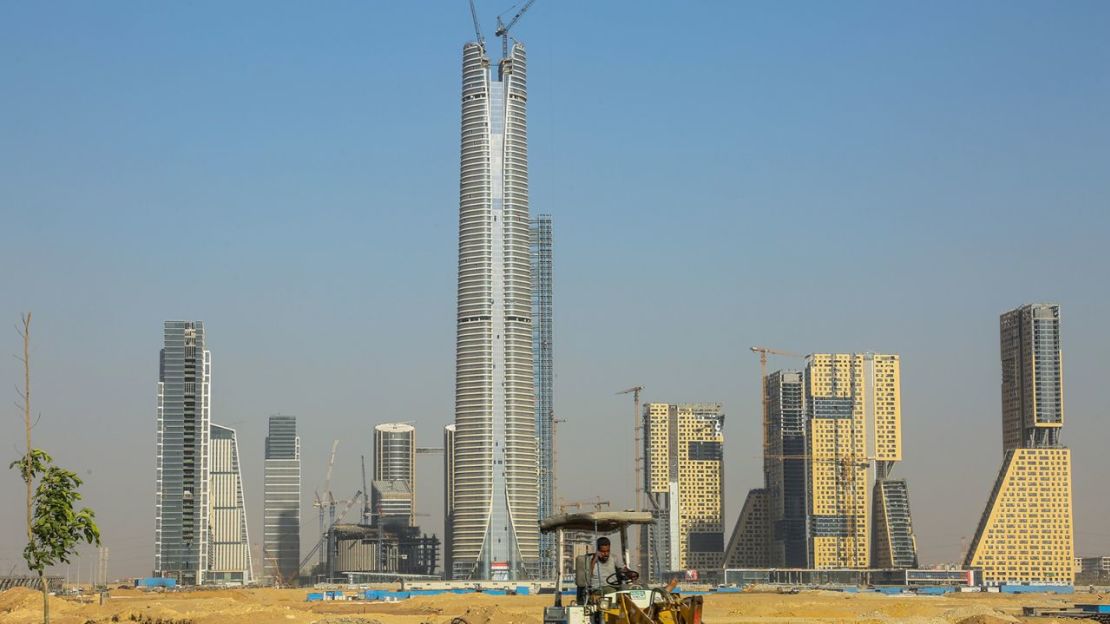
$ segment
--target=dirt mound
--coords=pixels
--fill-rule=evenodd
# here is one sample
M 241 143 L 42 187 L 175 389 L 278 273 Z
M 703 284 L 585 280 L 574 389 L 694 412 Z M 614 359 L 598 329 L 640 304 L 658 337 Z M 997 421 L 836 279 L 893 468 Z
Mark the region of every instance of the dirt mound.
M 1001 616 L 984 614 L 980 614 L 958 620 L 957 624 L 1012 624 L 1017 621 L 1016 618 Z
M 40 591 L 24 587 L 15 587 L 0 593 L 0 613 L 8 613 L 17 610 L 37 606 L 41 607 L 42 595 Z
M 518 613 L 511 613 L 497 606 L 483 606 L 470 606 L 461 616 L 444 621 L 443 624 L 541 624 L 541 620 L 535 617 Z
M 343 616 L 339 617 L 328 618 L 316 621 L 314 624 L 382 624 L 380 621 L 366 618 L 351 616 Z
M 969 605 L 945 611 L 942 616 L 949 621 L 958 624 L 1013 624 L 1020 621 L 1015 617 L 984 605 Z
M 41 590 L 22 587 L 16 587 L 0 593 L 0 620 L 6 624 L 36 623 L 41 622 L 43 602 Z M 51 596 L 49 600 L 52 621 L 66 622 L 70 619 L 65 615 L 75 612 L 80 606 L 59 598 Z

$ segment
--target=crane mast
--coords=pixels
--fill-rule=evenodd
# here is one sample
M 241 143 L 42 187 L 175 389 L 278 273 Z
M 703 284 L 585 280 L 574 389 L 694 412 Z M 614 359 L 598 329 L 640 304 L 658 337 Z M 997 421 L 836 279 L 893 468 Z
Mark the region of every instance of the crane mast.
M 502 38 L 502 58 L 508 57 L 508 34 L 510 30 L 519 20 L 530 7 L 534 4 L 535 0 L 528 0 L 507 24 L 503 23 L 500 16 L 497 17 L 497 28 L 494 35 Z

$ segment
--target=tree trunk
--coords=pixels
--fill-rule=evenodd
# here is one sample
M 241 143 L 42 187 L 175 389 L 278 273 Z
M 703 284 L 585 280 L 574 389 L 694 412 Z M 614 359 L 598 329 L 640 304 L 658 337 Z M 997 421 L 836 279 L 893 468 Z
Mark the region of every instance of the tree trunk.
M 29 462 L 31 455 L 31 406 L 30 367 L 29 354 L 31 314 L 29 311 L 23 318 L 23 328 L 22 332 L 23 342 L 23 360 L 25 376 L 25 383 L 23 391 L 23 401 L 26 439 L 25 460 Z M 26 484 L 26 527 L 28 543 L 32 541 L 32 523 L 33 495 L 32 480 L 28 475 L 23 474 Z
M 49 624 L 50 620 L 49 613 L 49 591 L 46 578 L 44 574 L 40 573 L 39 577 L 43 595 L 43 610 L 44 624 Z

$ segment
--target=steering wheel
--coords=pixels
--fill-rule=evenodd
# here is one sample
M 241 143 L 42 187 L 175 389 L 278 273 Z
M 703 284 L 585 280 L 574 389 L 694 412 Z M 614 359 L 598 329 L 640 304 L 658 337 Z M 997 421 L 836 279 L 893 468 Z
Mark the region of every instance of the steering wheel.
M 630 569 L 623 570 L 619 569 L 608 576 L 605 580 L 606 584 L 613 586 L 620 586 L 626 581 L 633 582 L 637 580 L 640 576 L 638 572 Z

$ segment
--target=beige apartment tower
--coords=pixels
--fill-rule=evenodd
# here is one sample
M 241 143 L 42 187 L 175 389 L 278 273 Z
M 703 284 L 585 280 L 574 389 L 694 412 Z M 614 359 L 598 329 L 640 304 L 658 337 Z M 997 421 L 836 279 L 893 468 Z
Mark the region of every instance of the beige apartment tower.
M 645 568 L 652 580 L 661 578 L 664 572 L 686 570 L 716 570 L 721 568 L 723 551 L 723 415 L 720 404 L 683 404 L 649 403 L 644 407 L 645 485 L 648 508 L 655 516 L 657 521 L 642 533 L 642 546 L 647 555 Z
M 1062 361 L 1060 345 L 1060 307 L 1055 304 L 1030 304 L 1003 314 L 1000 319 L 1000 338 L 1002 373 L 1001 389 L 1004 460 L 966 558 L 965 565 L 982 569 L 986 583 L 1037 583 L 1070 584 L 1074 582 L 1074 555 L 1070 450 L 1059 445 L 1063 422 Z
M 916 564 L 916 545 L 912 531 L 907 490 L 904 481 L 889 478 L 894 464 L 902 459 L 900 385 L 900 357 L 892 354 L 857 353 L 853 354 L 812 354 L 808 359 L 804 378 L 807 419 L 807 487 L 810 536 L 808 553 L 810 568 L 912 567 Z

